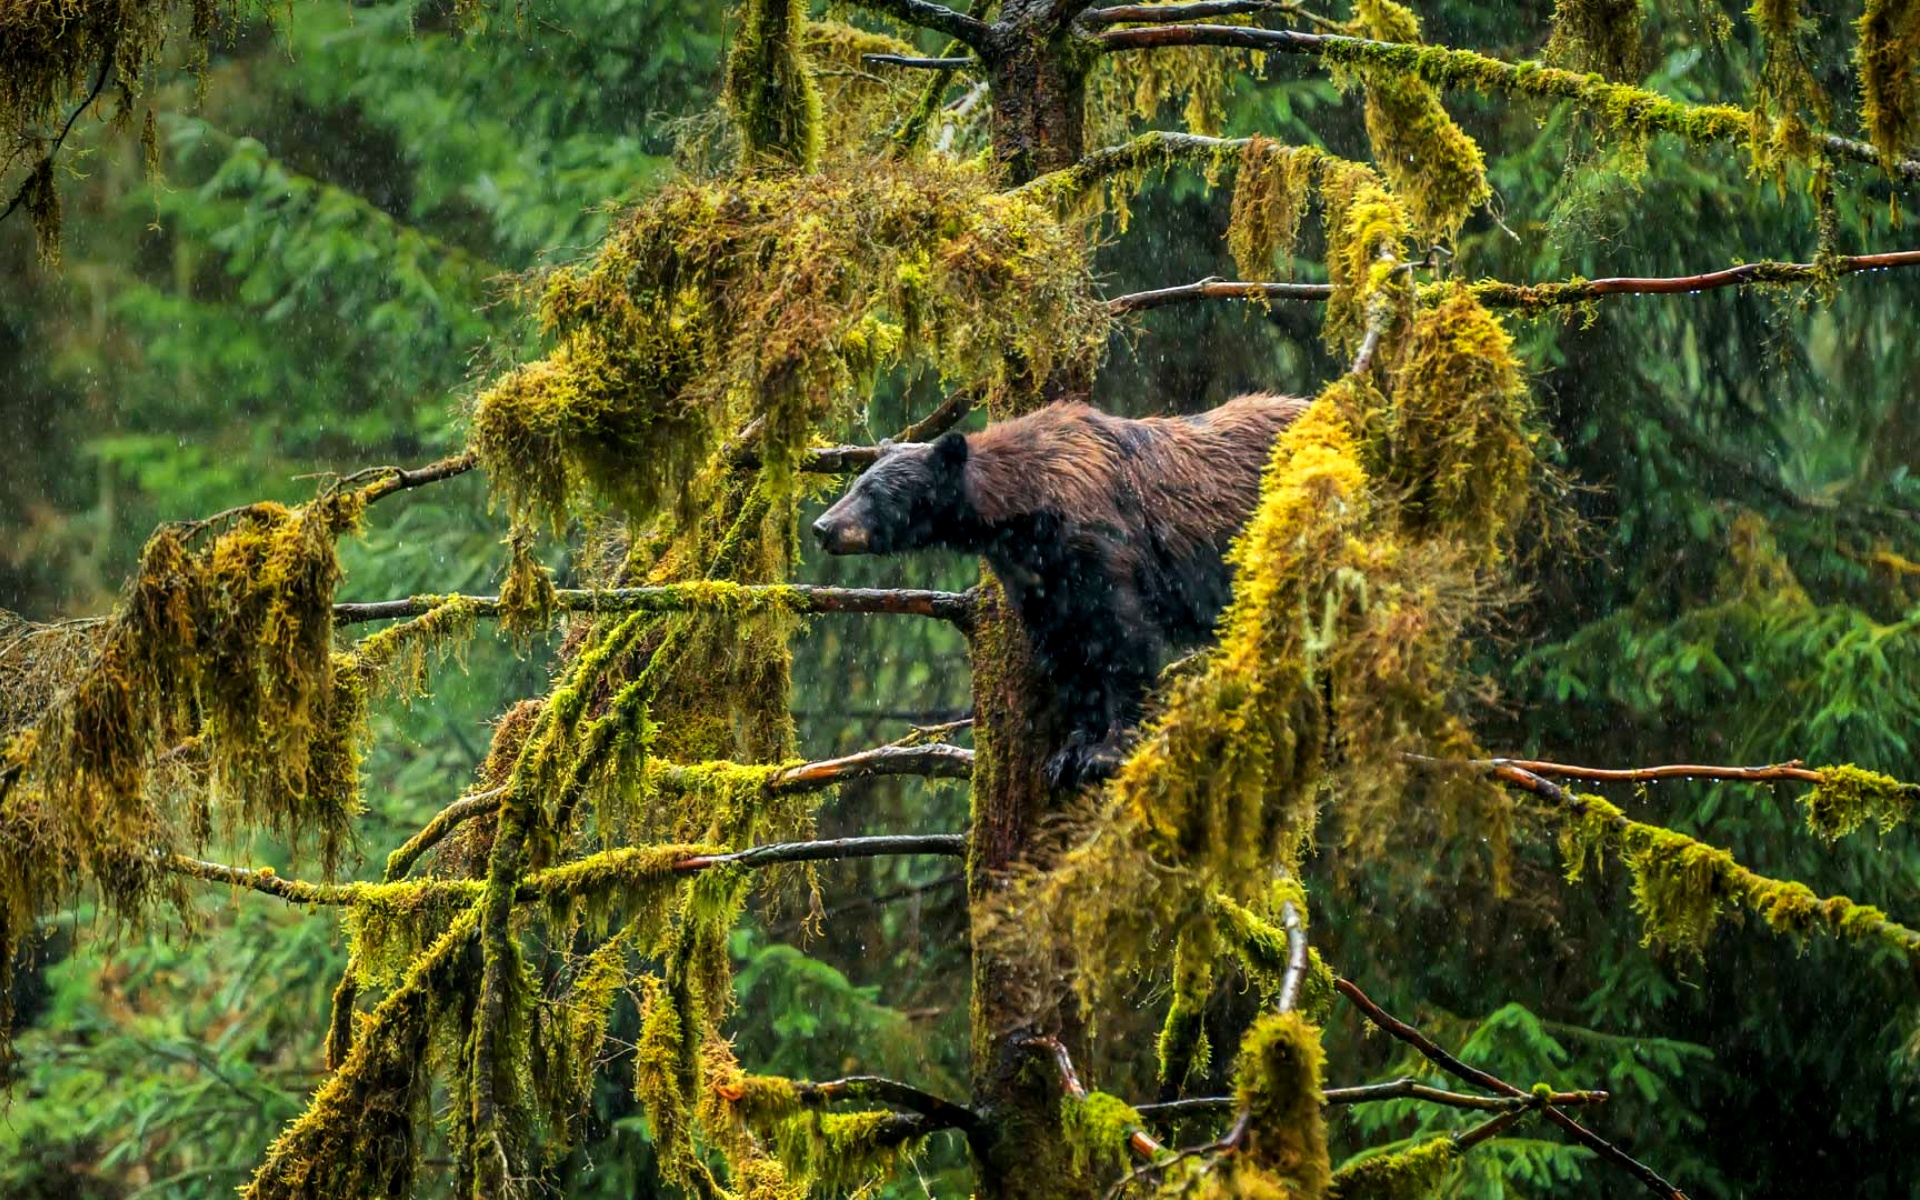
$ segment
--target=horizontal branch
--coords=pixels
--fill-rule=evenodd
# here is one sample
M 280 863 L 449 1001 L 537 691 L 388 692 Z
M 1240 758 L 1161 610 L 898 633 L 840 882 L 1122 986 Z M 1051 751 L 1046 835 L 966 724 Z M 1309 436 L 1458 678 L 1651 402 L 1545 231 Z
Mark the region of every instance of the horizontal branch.
M 979 60 L 972 56 L 936 57 L 924 57 L 879 53 L 868 53 L 860 55 L 863 64 L 873 66 L 890 66 L 912 69 L 935 70 L 952 70 L 967 69 L 979 66 Z
M 1420 1083 L 1412 1078 L 1402 1078 L 1382 1083 L 1325 1089 L 1322 1102 L 1331 1107 L 1407 1098 L 1420 1100 L 1448 1107 L 1494 1112 L 1522 1110 L 1544 1103 L 1573 1106 L 1606 1103 L 1611 1095 L 1604 1091 L 1551 1092 L 1542 1101 L 1530 1093 L 1524 1096 L 1485 1096 L 1445 1090 Z M 1135 1106 L 1141 1116 L 1170 1120 L 1200 1115 L 1223 1114 L 1236 1111 L 1238 1100 L 1233 1095 L 1190 1098 Z
M 1821 282 L 1834 276 L 1920 266 L 1920 251 L 1901 251 L 1876 254 L 1840 256 L 1827 263 L 1757 262 L 1697 275 L 1676 277 L 1617 277 L 1588 280 L 1574 279 L 1563 283 L 1524 285 L 1484 279 L 1471 285 L 1472 292 L 1482 303 L 1495 307 L 1534 309 L 1580 303 L 1606 296 L 1637 294 L 1686 294 L 1756 285 Z
M 1697 142 L 1740 144 L 1750 137 L 1750 113 L 1732 105 L 1692 105 L 1651 91 L 1529 61 L 1511 62 L 1464 50 L 1294 30 L 1207 24 L 1179 24 L 1105 31 L 1090 39 L 1097 52 L 1120 52 L 1186 46 L 1213 46 L 1318 57 L 1338 65 L 1370 67 L 1414 76 L 1438 88 L 1484 90 L 1491 88 L 1540 98 L 1578 100 L 1628 131 L 1669 133 Z M 1882 158 L 1871 145 L 1836 137 L 1823 137 L 1818 143 L 1830 154 L 1879 166 Z M 1894 165 L 1894 175 L 1906 183 L 1920 179 L 1920 164 L 1902 162 Z
M 747 585 L 701 582 L 658 586 L 598 590 L 562 589 L 555 593 L 555 606 L 563 611 L 592 613 L 705 611 L 735 615 L 774 611 L 801 614 L 853 613 L 915 615 L 943 619 L 965 628 L 971 623 L 974 606 L 974 594 L 912 589 L 839 588 L 810 585 Z M 385 601 L 335 604 L 333 617 L 337 625 L 419 616 L 448 603 L 465 604 L 476 618 L 497 618 L 502 610 L 497 596 L 428 595 Z
M 646 866 L 644 874 L 694 874 L 718 866 L 754 868 L 784 863 L 917 855 L 964 857 L 967 849 L 964 834 L 857 837 L 767 844 L 739 851 L 719 853 L 688 853 L 663 865 Z M 351 905 L 379 890 L 408 885 L 426 893 L 478 899 L 486 885 L 480 880 L 434 880 L 411 885 L 362 883 L 327 884 L 284 878 L 270 868 L 250 869 L 166 854 L 158 864 L 170 873 L 259 892 L 299 905 Z M 603 852 L 585 861 L 596 869 L 583 871 L 579 861 L 530 875 L 515 892 L 517 902 L 570 894 L 604 884 L 608 876 L 618 876 L 629 862 L 643 866 L 659 847 L 629 847 Z
M 1217 17 L 1268 12 L 1299 12 L 1299 5 L 1271 0 L 1193 0 L 1187 3 L 1141 4 L 1124 4 L 1092 9 L 1081 14 L 1079 20 L 1085 25 L 1102 26 L 1132 23 L 1165 24 L 1209 19 Z
M 1335 978 L 1335 988 L 1375 1026 L 1413 1048 L 1444 1072 L 1505 1097 L 1527 1100 L 1574 1139 L 1635 1176 L 1654 1193 L 1669 1200 L 1687 1200 L 1686 1195 L 1651 1169 L 1568 1116 L 1541 1094 L 1528 1092 L 1458 1059 L 1414 1027 L 1387 1014 L 1356 985 L 1344 978 Z
M 1470 760 L 1464 765 L 1489 770 L 1501 767 L 1512 767 L 1543 776 L 1581 779 L 1598 782 L 1648 782 L 1671 779 L 1709 779 L 1750 782 L 1796 781 L 1818 783 L 1822 781 L 1822 772 L 1804 767 L 1799 760 L 1759 767 L 1683 764 L 1621 769 L 1606 769 L 1534 760 L 1506 758 L 1493 758 L 1484 760 Z
M 934 1121 L 942 1128 L 974 1129 L 980 1124 L 978 1115 L 969 1108 L 907 1084 L 877 1076 L 852 1076 L 835 1080 L 820 1082 L 793 1081 L 794 1091 L 803 1105 L 814 1106 L 846 1100 L 871 1100 L 920 1114 Z
M 884 776 L 917 776 L 951 778 L 971 778 L 974 764 L 974 751 L 942 742 L 909 746 L 890 745 L 867 750 L 838 758 L 802 764 L 780 772 L 766 785 L 769 791 L 782 793 L 815 790 L 855 779 Z
M 1109 310 L 1116 313 L 1138 312 L 1178 303 L 1207 299 L 1233 299 L 1267 301 L 1285 300 L 1322 302 L 1331 298 L 1334 288 L 1329 284 L 1314 284 L 1271 282 L 1249 282 L 1209 279 L 1194 283 L 1122 295 L 1106 302 Z
M 857 6 L 877 12 L 909 25 L 942 33 L 976 50 L 984 48 L 990 42 L 991 28 L 987 23 L 929 0 L 855 0 Z
M 1616 277 L 1537 284 L 1522 284 L 1483 279 L 1468 286 L 1472 295 L 1487 307 L 1539 311 L 1622 295 L 1682 295 L 1740 287 L 1821 282 L 1839 276 L 1920 266 L 1920 250 L 1837 257 L 1828 263 L 1756 262 L 1696 275 L 1669 277 Z M 1326 301 L 1334 295 L 1332 285 L 1221 280 L 1209 278 L 1198 282 L 1123 295 L 1107 301 L 1109 309 L 1118 313 L 1141 311 L 1178 303 L 1212 299 Z

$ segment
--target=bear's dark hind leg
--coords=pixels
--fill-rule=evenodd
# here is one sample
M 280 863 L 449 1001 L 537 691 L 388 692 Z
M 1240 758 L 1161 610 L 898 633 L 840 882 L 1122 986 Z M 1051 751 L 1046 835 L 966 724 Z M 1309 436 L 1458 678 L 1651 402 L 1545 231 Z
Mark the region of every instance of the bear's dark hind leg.
M 1046 770 L 1050 786 L 1056 789 L 1076 788 L 1111 777 L 1123 763 L 1133 743 L 1150 677 L 1115 664 L 1099 676 L 1083 675 L 1067 684 L 1064 699 L 1072 720 L 1072 733 L 1047 761 Z

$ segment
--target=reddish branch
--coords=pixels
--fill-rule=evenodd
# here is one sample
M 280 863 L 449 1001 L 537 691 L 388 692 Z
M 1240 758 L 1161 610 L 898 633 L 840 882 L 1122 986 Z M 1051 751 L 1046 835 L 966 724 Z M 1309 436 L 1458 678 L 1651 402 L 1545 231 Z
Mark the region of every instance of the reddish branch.
M 1638 1178 L 1653 1194 L 1672 1200 L 1687 1200 L 1685 1194 L 1650 1168 L 1636 1160 L 1556 1107 L 1551 1094 L 1531 1093 L 1461 1061 L 1413 1027 L 1385 1012 L 1348 979 L 1336 978 L 1335 987 L 1376 1027 L 1410 1046 L 1446 1073 L 1507 1098 L 1524 1099 L 1578 1142 Z
M 1066 1046 L 1056 1037 L 1028 1037 L 1024 1043 L 1026 1047 L 1048 1055 L 1055 1065 L 1061 1077 L 1063 1088 L 1073 1100 L 1085 1102 L 1088 1092 L 1078 1075 Z M 1137 1154 L 1150 1161 L 1163 1152 L 1165 1147 L 1145 1131 L 1137 1128 L 1128 1131 L 1128 1145 Z
M 1487 770 L 1513 768 L 1545 777 L 1572 778 L 1601 782 L 1647 782 L 1671 779 L 1709 779 L 1750 782 L 1798 781 L 1816 783 L 1821 781 L 1821 772 L 1803 767 L 1801 760 L 1763 766 L 1727 766 L 1683 764 L 1621 769 L 1605 769 L 1543 761 L 1508 758 L 1469 760 L 1464 765 Z
M 555 596 L 556 607 L 570 612 L 667 612 L 764 608 L 804 614 L 849 613 L 914 615 L 943 619 L 965 628 L 971 622 L 974 594 L 911 589 L 840 588 L 809 585 L 739 585 L 711 593 L 699 586 L 667 585 L 663 586 L 596 590 L 560 589 Z M 420 616 L 450 602 L 469 604 L 474 617 L 497 618 L 502 610 L 497 596 L 423 595 L 387 601 L 335 604 L 335 625 Z
M 1195 0 L 1189 3 L 1147 4 L 1125 4 L 1093 9 L 1082 14 L 1079 20 L 1085 25 L 1102 26 L 1130 23 L 1165 24 L 1207 19 L 1216 17 L 1267 12 L 1297 13 L 1299 5 L 1268 0 Z
M 1209 279 L 1194 283 L 1122 295 L 1108 301 L 1108 308 L 1116 314 L 1143 311 L 1178 303 L 1206 299 L 1238 299 L 1268 301 L 1324 301 L 1332 297 L 1333 285 L 1272 282 L 1250 282 Z

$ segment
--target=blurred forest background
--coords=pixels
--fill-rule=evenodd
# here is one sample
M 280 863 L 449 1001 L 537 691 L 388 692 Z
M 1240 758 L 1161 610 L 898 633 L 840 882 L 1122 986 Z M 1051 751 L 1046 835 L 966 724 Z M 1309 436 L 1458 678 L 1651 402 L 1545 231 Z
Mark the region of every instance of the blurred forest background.
M 468 382 L 527 350 L 515 275 L 587 252 L 618 209 L 669 176 L 710 119 L 730 15 L 720 0 L 536 0 L 484 30 L 456 33 L 449 3 L 303 3 L 283 27 L 245 27 L 158 104 L 160 173 L 148 179 L 137 137 L 84 123 L 61 188 L 68 204 L 63 264 L 39 264 L 25 219 L 0 226 L 0 606 L 38 620 L 107 611 L 151 527 L 260 498 L 304 498 L 313 473 L 422 462 L 459 448 Z M 1504 703 L 1478 731 L 1488 749 L 1603 765 L 1808 759 L 1920 778 L 1920 487 L 1907 468 L 1920 458 L 1918 275 L 1853 279 L 1829 305 L 1778 292 L 1630 298 L 1513 325 L 1587 520 L 1579 548 L 1553 547 L 1484 656 Z M 1622 1094 L 1598 1120 L 1697 1196 L 1920 1196 L 1920 1010 L 1911 969 L 1887 952 L 1767 936 L 1717 938 L 1702 961 L 1644 950 L 1624 879 L 1566 887 L 1550 844 L 1520 841 L 1515 895 L 1496 898 L 1471 846 L 1438 851 L 1416 871 L 1317 870 L 1314 939 L 1379 999 L 1493 1071 Z M 202 902 L 193 934 L 72 943 L 94 915 L 63 913 L 20 978 L 17 1083 L 0 1120 L 0 1197 L 120 1200 L 228 1196 L 319 1079 L 328 995 L 346 956 L 333 922 L 245 895 Z M 815 1079 L 872 1070 L 953 1092 L 967 1077 L 961 878 L 944 859 L 838 863 L 823 871 L 824 932 L 806 937 L 803 910 L 771 915 L 737 936 L 737 1051 L 747 1068 Z M 1813 257 L 1812 200 L 1746 173 L 1743 152 L 1654 141 L 1644 173 L 1549 106 L 1465 99 L 1449 105 L 1486 149 L 1497 201 L 1458 240 L 1455 268 L 1468 278 L 1687 274 L 1745 260 Z M 1310 393 L 1332 374 L 1313 310 L 1220 304 L 1155 311 L 1111 351 L 1097 400 L 1127 413 L 1203 409 L 1249 387 Z M 821 619 L 797 648 L 795 700 L 803 754 L 820 758 L 966 713 L 964 643 L 942 623 Z M 360 878 L 469 779 L 505 698 L 540 692 L 548 651 L 480 640 L 429 698 L 379 714 Z M 1667 783 L 1615 798 L 1643 819 L 1706 835 L 1758 869 L 1885 906 L 1911 923 L 1920 863 L 1912 829 L 1825 846 L 1805 837 L 1789 796 L 1756 788 Z M 347 600 L 495 588 L 504 523 L 471 476 L 420 495 L 345 550 Z M 1134 233 L 1104 260 L 1111 294 L 1233 272 L 1221 238 L 1227 212 L 1177 172 L 1136 205 Z M 1692 101 L 1746 96 L 1760 57 L 1742 13 L 1684 0 L 1648 11 L 1647 85 Z M 1360 107 L 1301 62 L 1230 80 L 1229 127 L 1366 157 Z M 1523 1136 L 1474 1154 L 1454 1187 L 1463 1198 L 1620 1192 L 1579 1149 Z M 568 1197 L 653 1195 L 646 1127 L 625 1088 L 605 1084 L 587 1142 L 561 1170 Z M 880 780 L 848 785 L 821 820 L 821 835 L 958 828 L 967 811 L 957 782 Z M 1551 5 L 1431 0 L 1418 6 L 1432 40 L 1520 59 L 1541 53 Z M 1343 1110 L 1335 1147 L 1430 1132 L 1472 1115 L 1395 1103 Z M 1895 202 L 1870 187 L 1841 191 L 1842 250 L 1910 245 Z M 972 564 L 933 560 L 808 564 L 811 579 L 964 587 Z M 1842 97 L 1852 3 L 1824 14 L 1811 61 Z M 891 1194 L 964 1194 L 964 1156 L 934 1150 Z M 1103 1036 L 1152 1042 L 1153 1016 L 1116 1014 Z M 1381 1044 L 1368 1052 L 1382 1078 L 1421 1070 Z M 869 433 L 897 428 L 905 397 L 882 395 Z M 1103 1088 L 1145 1099 L 1147 1067 Z M 229 860 L 275 863 L 276 847 L 258 844 Z

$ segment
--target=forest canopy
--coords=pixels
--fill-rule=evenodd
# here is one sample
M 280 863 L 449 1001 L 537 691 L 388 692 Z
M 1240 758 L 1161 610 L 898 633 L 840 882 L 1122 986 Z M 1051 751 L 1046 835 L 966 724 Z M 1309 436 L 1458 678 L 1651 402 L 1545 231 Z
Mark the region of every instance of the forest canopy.
M 1910 196 L 1920 177 L 1920 5 L 1534 3 L 1016 0 L 360 2 L 345 6 L 75 1 L 0 6 L 0 425 L 13 439 L 0 504 L 0 1195 L 106 1198 L 695 1195 L 1449 1197 L 1913 1193 L 1920 1028 L 1914 815 L 1920 567 Z M 1304 398 L 1268 457 L 1212 643 L 1169 665 L 1110 780 L 1056 788 L 1044 766 L 1067 726 L 1004 579 L 965 555 L 826 560 L 799 531 L 884 451 L 1086 398 L 1120 415 L 1197 413 L 1245 390 Z

